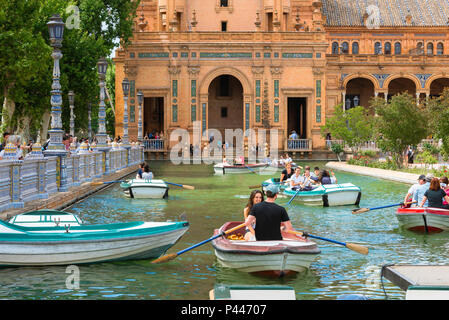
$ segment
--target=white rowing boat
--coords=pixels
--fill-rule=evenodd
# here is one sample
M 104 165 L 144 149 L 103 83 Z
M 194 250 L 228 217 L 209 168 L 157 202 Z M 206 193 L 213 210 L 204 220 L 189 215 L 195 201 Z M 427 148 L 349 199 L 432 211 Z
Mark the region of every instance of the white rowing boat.
M 134 179 L 127 182 L 123 182 L 119 185 L 124 189 L 124 194 L 131 198 L 141 198 L 160 199 L 168 197 L 168 191 L 169 187 L 163 180 L 157 179 L 148 180 L 140 179 Z
M 306 205 L 314 205 L 328 207 L 332 206 L 351 205 L 357 205 L 360 203 L 361 195 L 361 189 L 351 183 L 346 183 L 342 184 L 336 184 L 320 185 L 312 190 L 310 191 L 300 191 L 298 192 L 290 187 L 287 187 L 281 192 L 290 197 L 294 196 L 296 194 L 294 201 L 296 201 Z

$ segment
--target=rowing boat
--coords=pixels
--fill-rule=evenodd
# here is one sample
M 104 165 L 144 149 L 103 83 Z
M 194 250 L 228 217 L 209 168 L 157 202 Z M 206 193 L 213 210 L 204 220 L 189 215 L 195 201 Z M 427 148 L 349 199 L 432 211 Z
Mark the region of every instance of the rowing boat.
M 69 213 L 55 211 L 51 212 L 36 211 L 23 214 L 11 222 L 0 221 L 0 266 L 35 266 L 80 264 L 123 260 L 146 259 L 151 259 L 159 257 L 175 244 L 188 229 L 189 223 L 185 221 L 177 222 L 146 222 L 140 221 L 121 223 L 90 225 L 79 224 L 77 218 L 71 225 Z M 42 222 L 51 224 L 46 226 L 40 226 L 37 217 L 46 217 L 56 218 L 58 215 L 61 219 L 61 223 L 56 223 L 54 219 Z M 62 224 L 62 217 L 66 223 Z
M 149 180 L 137 179 L 133 179 L 126 182 L 122 182 L 120 185 L 124 191 L 125 195 L 131 198 L 141 198 L 160 199 L 168 197 L 168 192 L 169 186 L 162 180 L 155 179 Z
M 214 170 L 215 174 L 221 174 L 219 175 L 230 174 L 235 174 L 256 173 L 260 173 L 261 170 L 266 168 L 268 165 L 264 163 L 252 164 L 238 164 L 232 165 L 223 163 L 219 163 L 215 165 L 214 166 Z
M 213 240 L 212 244 L 215 250 L 216 257 L 222 266 L 236 269 L 240 271 L 280 277 L 292 273 L 301 272 L 307 270 L 316 257 L 320 252 L 315 242 L 309 240 L 305 241 L 301 241 L 297 236 L 290 234 L 282 233 L 283 240 L 265 241 L 257 241 L 231 240 L 232 235 L 243 234 L 245 230 L 243 226 L 242 228 L 232 232 L 225 237 L 220 237 Z M 227 222 L 221 228 L 214 231 L 214 235 L 217 235 L 242 223 L 243 222 Z
M 421 232 L 434 233 L 449 230 L 449 210 L 445 209 L 436 208 L 428 207 L 412 207 L 408 208 L 398 208 L 396 214 L 400 227 L 413 231 Z
M 328 207 L 332 206 L 351 205 L 357 205 L 360 203 L 361 195 L 361 189 L 353 184 L 351 183 L 346 183 L 342 184 L 336 184 L 320 185 L 310 191 L 298 191 L 288 186 L 281 193 L 290 197 L 296 195 L 294 200 L 306 205 L 314 205 Z

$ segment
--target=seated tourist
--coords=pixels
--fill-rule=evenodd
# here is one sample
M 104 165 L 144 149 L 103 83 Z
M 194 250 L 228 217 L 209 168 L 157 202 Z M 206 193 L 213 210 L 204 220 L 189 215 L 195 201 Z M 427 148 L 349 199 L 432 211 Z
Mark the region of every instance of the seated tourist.
M 305 180 L 304 176 L 301 173 L 301 166 L 300 168 L 299 166 L 295 168 L 295 172 L 294 175 L 291 176 L 290 181 L 290 185 L 293 190 L 301 189 L 303 184 L 304 184 Z
M 323 170 L 320 175 L 319 180 L 319 181 L 322 185 L 331 184 L 335 184 L 337 183 L 337 179 L 333 171 L 331 171 L 331 176 L 327 170 Z
M 150 170 L 150 168 L 148 164 L 146 164 L 143 171 L 145 171 L 142 174 L 142 178 L 145 180 L 152 180 L 153 178 L 153 174 Z
M 419 207 L 423 207 L 427 200 L 428 202 L 428 207 L 438 208 L 449 209 L 449 205 L 443 205 L 443 199 L 447 202 L 449 202 L 449 197 L 446 193 L 440 186 L 440 182 L 438 178 L 432 178 L 431 182 L 430 183 L 429 189 L 425 192 L 421 202 L 420 201 Z
M 286 181 L 291 178 L 291 177 L 294 173 L 291 163 L 287 163 L 285 169 L 281 172 L 280 181 L 281 183 L 285 181 Z

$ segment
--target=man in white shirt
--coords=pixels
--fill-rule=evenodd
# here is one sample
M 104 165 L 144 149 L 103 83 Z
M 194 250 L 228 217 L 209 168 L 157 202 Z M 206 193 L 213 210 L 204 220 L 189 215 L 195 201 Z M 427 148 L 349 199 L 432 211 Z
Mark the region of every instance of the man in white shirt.
M 414 197 L 414 193 L 415 193 L 419 186 L 425 184 L 426 176 L 424 175 L 420 175 L 418 179 L 418 183 L 412 185 L 409 189 L 404 199 L 404 203 L 410 202 Z

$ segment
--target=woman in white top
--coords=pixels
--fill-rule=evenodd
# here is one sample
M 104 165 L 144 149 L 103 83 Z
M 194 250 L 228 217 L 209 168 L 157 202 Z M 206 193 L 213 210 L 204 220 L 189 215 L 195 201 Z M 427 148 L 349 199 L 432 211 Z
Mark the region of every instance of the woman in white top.
M 146 180 L 150 180 L 153 179 L 153 173 L 151 172 L 149 167 L 147 163 L 144 168 L 144 172 L 142 174 L 142 179 Z
M 305 181 L 305 179 L 303 175 L 301 175 L 301 169 L 298 165 L 295 170 L 295 174 L 291 176 L 290 180 L 290 184 L 292 188 L 301 188 L 301 186 Z

